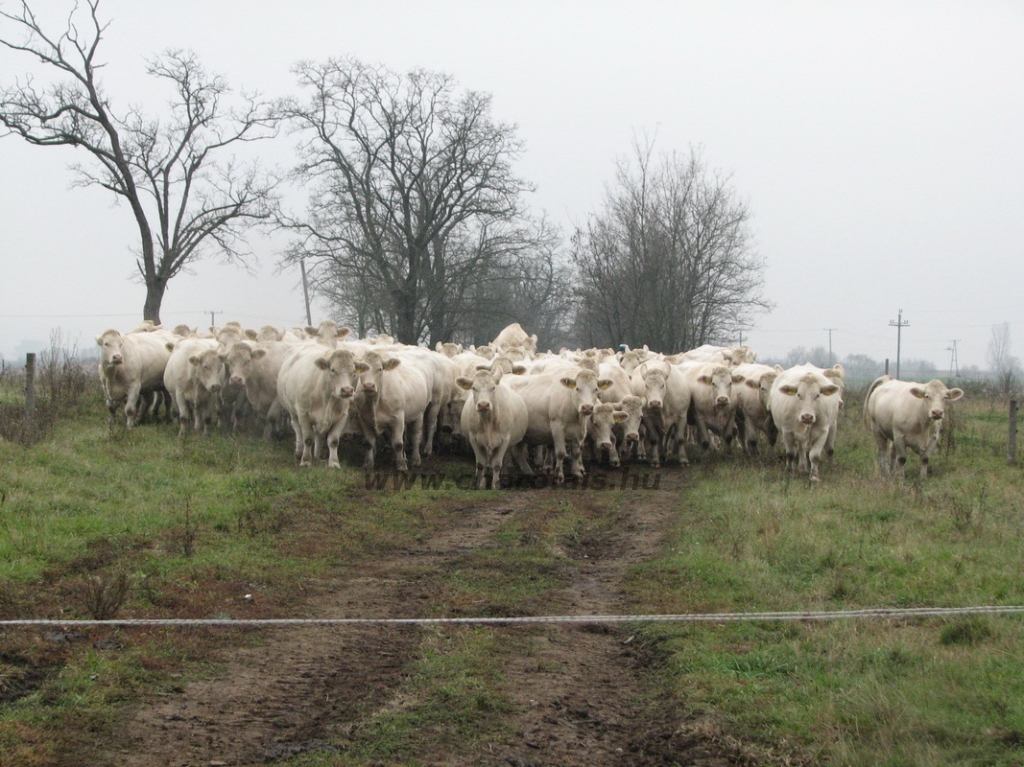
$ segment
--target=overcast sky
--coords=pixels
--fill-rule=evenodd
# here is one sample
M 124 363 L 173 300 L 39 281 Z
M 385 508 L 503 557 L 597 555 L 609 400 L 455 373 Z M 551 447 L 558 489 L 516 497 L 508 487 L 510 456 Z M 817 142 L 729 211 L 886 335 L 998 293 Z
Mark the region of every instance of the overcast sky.
M 452 73 L 462 87 L 492 93 L 494 117 L 516 124 L 527 149 L 517 171 L 538 186 L 530 205 L 561 225 L 566 236 L 600 206 L 617 158 L 628 156 L 634 135 L 649 133 L 664 152 L 700 146 L 708 166 L 730 175 L 738 195 L 749 203 L 756 249 L 766 260 L 765 295 L 777 308 L 759 317 L 744 337 L 764 357 L 781 357 L 793 348 L 829 345 L 839 359 L 851 353 L 895 360 L 898 311 L 903 309 L 902 358 L 927 358 L 948 372 L 954 339 L 960 364 L 984 367 L 993 324 L 1010 323 L 1012 353 L 1024 357 L 1024 10 L 1022 2 L 643 2 L 482 1 L 176 0 L 172 3 L 103 0 L 101 14 L 112 21 L 101 48 L 106 86 L 116 108 L 135 103 L 154 113 L 164 107 L 166 91 L 150 89 L 144 59 L 170 47 L 188 48 L 233 84 L 277 96 L 298 91 L 290 67 L 299 60 L 349 55 L 403 72 L 416 67 Z M 9 361 L 46 347 L 54 328 L 84 350 L 106 327 L 131 328 L 141 316 L 145 289 L 135 280 L 132 247 L 138 236 L 129 210 L 98 188 L 70 189 L 69 163 L 85 159 L 68 148 L 36 148 L 10 136 L 0 140 L 0 351 Z M 277 243 L 253 237 L 261 262 L 255 274 L 207 260 L 171 282 L 161 312 L 165 324 L 206 325 L 236 319 L 250 326 L 303 324 L 305 315 L 297 270 L 277 271 Z M 30 60 L 1 52 L 0 80 L 32 68 Z M 273 163 L 290 164 L 292 141 L 286 137 L 264 150 Z M 64 0 L 45 0 L 46 13 L 59 23 Z

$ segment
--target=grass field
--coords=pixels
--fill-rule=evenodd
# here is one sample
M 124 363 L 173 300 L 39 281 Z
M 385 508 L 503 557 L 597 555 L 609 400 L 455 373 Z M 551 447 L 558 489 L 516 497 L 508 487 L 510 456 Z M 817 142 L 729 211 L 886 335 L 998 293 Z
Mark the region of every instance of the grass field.
M 970 396 L 953 405 L 942 450 L 932 459 L 933 477 L 920 481 L 913 456 L 905 481 L 876 476 L 874 446 L 860 421 L 860 401 L 851 393 L 842 417 L 835 460 L 823 465 L 821 484 L 788 474 L 774 454 L 756 460 L 716 455 L 698 457 L 673 490 L 509 490 L 530 502 L 456 570 L 432 574 L 432 592 L 417 605 L 422 615 L 540 615 L 559 606 L 548 597 L 566 575 L 566 548 L 611 534 L 623 504 L 659 504 L 673 515 L 655 556 L 630 567 L 623 585 L 632 615 L 1024 604 L 1022 468 L 1006 463 L 1007 405 Z M 411 546 L 442 527 L 453 510 L 495 504 L 502 496 L 445 486 L 374 492 L 353 460 L 341 471 L 295 468 L 289 444 L 226 435 L 178 440 L 176 427 L 108 428 L 98 393 L 90 389 L 37 440 L 0 442 L 0 618 L 288 616 L 297 590 L 332 577 L 338 570 Z M 978 615 L 951 618 L 638 624 L 629 628 L 649 662 L 644 682 L 650 706 L 673 700 L 701 728 L 762 746 L 765 762 L 849 765 L 1024 765 L 1024 618 Z M 74 765 L 71 755 L 116 731 L 125 710 L 144 691 L 167 689 L 211 672 L 204 662 L 211 645 L 260 642 L 258 634 L 105 629 L 81 642 L 61 631 L 0 628 L 0 765 Z M 294 764 L 415 764 L 415 743 L 431 727 L 468 742 L 500 726 L 511 705 L 499 687 L 507 652 L 487 627 L 448 634 L 425 632 L 407 680 L 420 706 L 378 715 L 365 723 L 362 745 L 349 743 L 344 756 L 296 757 Z M 437 458 L 432 470 L 455 476 L 471 470 L 469 458 Z

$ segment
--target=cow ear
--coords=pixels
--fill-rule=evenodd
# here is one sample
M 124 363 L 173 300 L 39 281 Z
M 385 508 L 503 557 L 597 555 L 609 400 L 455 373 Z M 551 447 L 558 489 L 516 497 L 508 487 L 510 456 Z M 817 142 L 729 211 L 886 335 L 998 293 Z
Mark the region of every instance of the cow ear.
M 397 358 L 389 358 L 383 365 L 383 370 L 388 371 L 393 370 L 401 364 L 401 360 Z
M 960 399 L 964 395 L 964 391 L 958 387 L 953 389 L 948 389 L 946 392 L 946 399 L 952 401 Z
M 200 362 L 200 357 L 197 355 L 191 355 L 188 360 L 191 366 L 198 366 Z
M 794 386 L 790 385 L 784 385 L 779 387 L 779 391 L 788 396 L 793 396 L 797 394 L 798 388 Z
M 620 423 L 628 420 L 629 414 L 623 411 L 615 411 L 613 414 L 613 422 Z
M 733 373 L 732 376 L 732 382 L 736 384 L 742 384 L 747 380 L 745 376 L 741 374 Z
M 707 385 L 713 385 L 713 378 L 705 374 L 698 377 L 698 382 Z
M 168 352 L 173 352 L 173 351 L 175 347 L 175 342 L 171 341 L 169 341 L 165 343 L 165 348 L 166 348 Z
M 520 365 L 513 365 L 512 370 L 512 375 L 525 375 L 527 372 L 527 367 Z
M 919 399 L 924 399 L 926 396 L 926 390 L 917 386 L 915 386 L 910 389 L 910 393 L 915 397 Z
M 257 360 L 261 359 L 266 356 L 267 352 L 265 349 L 259 348 L 252 351 L 251 355 L 252 359 Z
M 601 390 L 606 390 L 612 387 L 615 383 L 610 379 L 600 379 L 597 383 L 598 388 Z
M 362 361 L 357 361 L 354 366 L 355 372 L 358 374 L 366 373 L 370 370 L 370 366 L 366 363 Z
M 319 357 L 314 361 L 317 367 L 322 370 L 327 370 L 330 366 L 329 360 L 325 357 Z
M 760 388 L 760 382 L 756 380 L 748 378 L 745 378 L 743 381 L 744 384 L 750 388 L 756 390 Z
M 784 372 L 784 368 L 779 364 L 774 365 L 774 369 L 776 373 L 780 373 Z
M 343 326 L 337 330 L 337 340 L 341 340 L 345 338 L 351 334 L 352 330 L 348 326 Z
M 472 389 L 473 381 L 468 378 L 460 376 L 456 379 L 456 383 L 460 388 L 468 391 Z
M 831 396 L 840 390 L 840 386 L 833 384 L 828 385 L 820 387 L 820 393 L 826 396 Z
M 256 340 L 259 334 L 254 330 L 250 328 L 244 331 L 245 336 L 250 340 Z
M 226 364 L 228 360 L 228 356 L 227 352 L 219 351 L 218 356 L 222 363 Z
M 560 383 L 564 386 L 570 389 L 576 389 L 577 385 L 576 380 L 570 377 L 560 377 Z

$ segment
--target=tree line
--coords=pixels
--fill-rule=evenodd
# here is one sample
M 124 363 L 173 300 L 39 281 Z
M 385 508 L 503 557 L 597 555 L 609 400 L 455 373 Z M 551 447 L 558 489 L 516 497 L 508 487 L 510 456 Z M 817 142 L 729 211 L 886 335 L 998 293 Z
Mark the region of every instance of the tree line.
M 253 257 L 244 237 L 253 226 L 287 231 L 292 235 L 281 261 L 304 264 L 314 291 L 330 303 L 335 318 L 365 336 L 384 332 L 407 344 L 485 343 L 512 321 L 538 332 L 543 346 L 616 346 L 624 342 L 673 352 L 730 339 L 772 304 L 762 295 L 764 260 L 753 249 L 749 210 L 725 175 L 709 168 L 699 151 L 655 153 L 653 141 L 634 141 L 631 154 L 619 160 L 602 204 L 569 237 L 525 204 L 534 186 L 514 170 L 525 149 L 516 126 L 493 118 L 490 94 L 462 89 L 451 75 L 418 69 L 404 74 L 347 57 L 295 65 L 296 94 L 270 100 L 235 90 L 221 76 L 207 71 L 192 51 L 170 50 L 149 60 L 145 71 L 171 94 L 170 106 L 152 113 L 118 103 L 102 84 L 102 44 L 109 25 L 93 0 L 70 11 L 64 30 L 45 30 L 27 0 L 0 12 L 0 43 L 37 66 L 0 84 L 0 121 L 8 134 L 38 146 L 69 146 L 83 151 L 84 162 L 71 166 L 79 186 L 101 188 L 127 203 L 138 229 L 136 266 L 145 288 L 142 317 L 157 323 L 168 282 L 196 260 L 216 255 L 242 262 Z M 287 173 L 235 159 L 245 144 L 283 139 L 295 141 L 296 163 Z M 307 201 L 302 211 L 289 210 L 284 201 L 289 187 L 304 191 Z

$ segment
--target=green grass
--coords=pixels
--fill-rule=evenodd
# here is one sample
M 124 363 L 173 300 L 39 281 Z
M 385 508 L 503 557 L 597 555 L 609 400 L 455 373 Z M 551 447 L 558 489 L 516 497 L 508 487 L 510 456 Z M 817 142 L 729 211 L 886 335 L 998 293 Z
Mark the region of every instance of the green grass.
M 847 610 L 860 608 L 1024 604 L 1024 510 L 1021 503 L 1021 470 L 1005 463 L 1006 418 L 993 417 L 986 403 L 959 403 L 954 452 L 933 457 L 934 475 L 924 482 L 913 476 L 900 480 L 877 478 L 872 462 L 874 449 L 854 413 L 845 412 L 835 462 L 824 469 L 822 484 L 812 486 L 771 466 L 759 473 L 739 464 L 718 466 L 714 481 L 700 482 L 681 502 L 679 520 L 662 557 L 635 570 L 630 586 L 640 609 L 658 612 L 709 612 Z M 659 680 L 674 695 L 724 723 L 725 728 L 770 745 L 784 743 L 824 764 L 860 765 L 1024 764 L 1024 667 L 1020 662 L 1024 623 L 1022 616 L 777 623 L 732 623 L 644 627 L 641 635 L 667 662 Z
M 131 585 L 120 611 L 135 616 L 238 614 L 241 593 L 259 587 L 262 616 L 288 615 L 294 589 L 391 551 L 416 547 L 450 516 L 529 497 L 504 519 L 491 539 L 463 554 L 445 571 L 414 574 L 423 584 L 422 614 L 476 616 L 551 614 L 565 607 L 561 590 L 586 555 L 628 545 L 622 506 L 648 498 L 672 508 L 674 520 L 657 556 L 629 570 L 626 587 L 632 613 L 847 610 L 860 608 L 1024 604 L 1022 468 L 1005 463 L 1007 417 L 1004 404 L 966 399 L 955 404 L 942 449 L 932 458 L 933 476 L 921 481 L 912 455 L 906 480 L 877 477 L 874 445 L 860 421 L 860 402 L 848 397 L 834 460 L 823 465 L 821 484 L 788 474 L 776 458 L 697 457 L 683 491 L 511 491 L 504 495 L 417 483 L 402 491 L 369 489 L 356 460 L 340 471 L 295 468 L 290 442 L 271 444 L 247 437 L 177 438 L 176 427 L 109 428 L 99 400 L 57 423 L 49 437 L 28 446 L 0 442 L 0 617 L 89 617 L 88 593 L 124 574 Z M 652 661 L 647 677 L 651 706 L 669 701 L 709 728 L 808 763 L 847 765 L 1024 765 L 1024 617 L 983 615 L 948 618 L 638 625 L 636 642 Z M 203 673 L 203 637 L 135 633 L 125 651 L 104 654 L 87 643 L 65 647 L 38 642 L 38 634 L 6 631 L 0 665 L 0 765 L 63 764 L 84 739 L 116 729 L 120 710 L 142 691 L 168 685 L 170 676 Z M 512 709 L 501 673 L 508 655 L 522 649 L 497 627 L 424 630 L 391 704 L 367 713 L 353 731 L 334 734 L 346 751 L 306 754 L 291 765 L 416 764 L 418 749 L 499 738 Z M 439 459 L 435 467 L 451 478 L 472 473 L 470 461 Z M 232 641 L 258 641 L 241 632 Z

